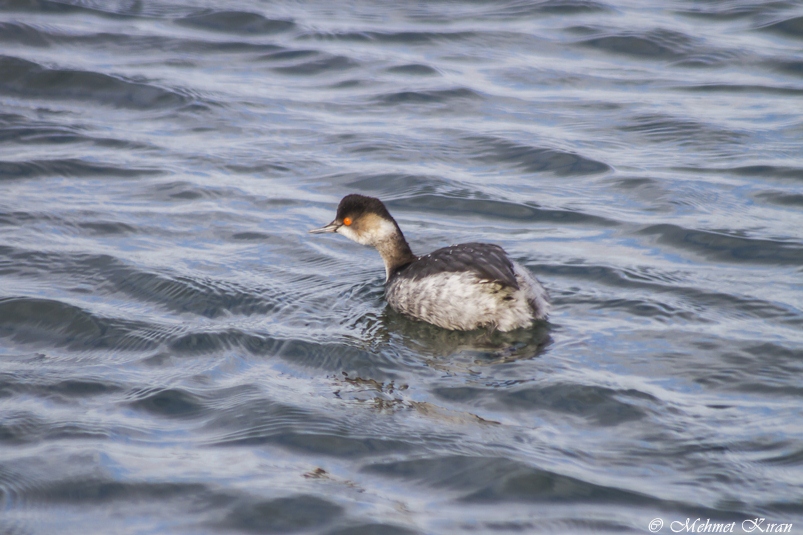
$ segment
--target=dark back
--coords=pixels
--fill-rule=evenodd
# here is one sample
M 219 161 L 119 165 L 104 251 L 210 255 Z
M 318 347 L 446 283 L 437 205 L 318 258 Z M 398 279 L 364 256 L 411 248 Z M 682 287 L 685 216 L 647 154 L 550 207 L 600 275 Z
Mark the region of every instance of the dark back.
M 483 243 L 466 243 L 442 248 L 421 257 L 417 260 L 398 269 L 392 277 L 399 276 L 416 280 L 432 275 L 449 272 L 471 272 L 477 274 L 480 279 L 498 283 L 518 290 L 518 286 L 512 264 L 504 249 L 496 245 Z

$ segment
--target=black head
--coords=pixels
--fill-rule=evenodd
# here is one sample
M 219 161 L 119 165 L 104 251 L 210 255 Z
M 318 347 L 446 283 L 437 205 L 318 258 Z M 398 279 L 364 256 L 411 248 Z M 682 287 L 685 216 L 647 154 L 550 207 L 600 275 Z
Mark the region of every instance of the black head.
M 387 278 L 400 266 L 408 264 L 416 259 L 409 247 L 401 231 L 383 203 L 379 199 L 357 194 L 351 194 L 344 197 L 339 204 L 336 218 L 329 224 L 321 228 L 309 230 L 310 233 L 337 233 L 360 244 L 372 246 L 377 248 L 385 263 Z
M 379 199 L 357 194 L 349 194 L 340 201 L 337 211 L 337 220 L 341 222 L 348 218 L 352 221 L 356 221 L 360 217 L 367 214 L 374 214 L 384 219 L 393 221 L 392 217 L 385 206 Z

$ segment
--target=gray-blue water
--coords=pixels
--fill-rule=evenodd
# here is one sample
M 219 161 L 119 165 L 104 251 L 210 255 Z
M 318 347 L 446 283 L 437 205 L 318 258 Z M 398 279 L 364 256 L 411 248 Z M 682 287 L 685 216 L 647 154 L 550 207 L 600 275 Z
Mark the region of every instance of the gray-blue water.
M 585 0 L 386 2 L 0 0 L 0 532 L 12 534 L 295 533 L 644 533 L 655 518 L 667 534 L 689 519 L 736 526 L 757 517 L 803 534 L 803 4 L 797 1 Z M 384 273 L 378 253 L 338 236 L 310 236 L 306 230 L 330 222 L 340 197 L 353 191 L 383 198 L 417 253 L 468 240 L 498 243 L 545 284 L 555 303 L 550 322 L 507 334 L 449 332 L 399 316 L 382 301 Z

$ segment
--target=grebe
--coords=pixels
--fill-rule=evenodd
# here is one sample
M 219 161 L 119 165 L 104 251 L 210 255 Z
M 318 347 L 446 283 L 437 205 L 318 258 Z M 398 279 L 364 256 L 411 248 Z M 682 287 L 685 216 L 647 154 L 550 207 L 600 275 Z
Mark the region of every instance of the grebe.
M 358 243 L 375 247 L 383 259 L 386 272 L 385 297 L 391 307 L 402 314 L 453 330 L 471 330 L 483 327 L 505 331 L 530 326 L 534 320 L 546 319 L 550 309 L 549 297 L 542 285 L 522 266 L 510 259 L 500 246 L 483 243 L 468 243 L 449 246 L 420 257 L 413 254 L 398 225 L 380 199 L 356 194 L 344 196 L 338 207 L 336 217 L 330 224 L 309 233 L 338 233 Z

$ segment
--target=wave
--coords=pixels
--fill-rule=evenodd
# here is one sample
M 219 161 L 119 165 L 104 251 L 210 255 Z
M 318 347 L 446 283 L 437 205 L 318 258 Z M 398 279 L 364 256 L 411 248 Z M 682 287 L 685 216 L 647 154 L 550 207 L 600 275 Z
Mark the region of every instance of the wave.
M 99 177 L 104 178 L 126 178 L 161 175 L 163 171 L 153 168 L 139 168 L 128 166 L 105 165 L 96 163 L 92 163 L 78 159 L 54 159 L 52 160 L 17 161 L 0 161 L 0 172 L 1 180 L 35 179 L 50 177 L 87 178 Z
M 559 222 L 563 224 L 579 224 L 600 225 L 605 227 L 618 226 L 616 221 L 602 217 L 577 211 L 549 209 L 526 203 L 518 203 L 507 201 L 490 199 L 458 197 L 453 195 L 409 195 L 403 198 L 386 202 L 389 207 L 401 207 L 409 209 L 426 209 L 439 212 L 443 214 L 452 214 L 457 217 L 466 214 L 481 214 L 487 217 L 531 222 Z
M 785 18 L 762 27 L 763 30 L 775 33 L 796 39 L 803 39 L 803 16 L 799 16 L 795 17 Z
M 322 53 L 315 53 L 316 58 L 310 60 L 288 65 L 273 67 L 271 71 L 281 74 L 310 76 L 336 72 L 339 73 L 359 67 L 360 63 L 346 56 L 340 55 L 333 55 Z M 281 53 L 281 58 L 285 59 L 292 56 L 293 54 Z M 270 60 L 275 60 L 277 55 L 275 54 L 270 56 Z
M 177 24 L 194 28 L 238 35 L 271 35 L 292 30 L 296 27 L 295 23 L 289 20 L 270 19 L 255 13 L 236 11 L 206 11 L 173 20 Z
M 803 266 L 803 247 L 795 242 L 737 236 L 729 233 L 685 228 L 674 224 L 656 224 L 642 229 L 639 233 L 643 235 L 654 236 L 658 243 L 695 254 L 713 261 L 751 264 L 785 266 Z
M 511 387 L 505 389 L 473 387 L 446 387 L 434 389 L 433 394 L 444 401 L 469 403 L 475 406 L 482 406 L 485 410 L 526 411 L 545 414 L 551 412 L 551 417 L 566 418 L 575 418 L 587 421 L 597 426 L 613 426 L 645 418 L 651 413 L 642 405 L 651 404 L 658 408 L 658 400 L 646 393 L 635 390 L 619 390 L 599 386 L 572 384 L 549 384 Z
M 473 101 L 482 100 L 482 96 L 470 89 L 462 87 L 457 88 L 419 91 L 399 91 L 375 96 L 372 100 L 375 104 L 385 106 L 412 105 L 446 104 L 448 103 L 452 104 L 464 101 Z
M 24 297 L 0 297 L 0 336 L 10 338 L 18 342 L 37 346 L 46 345 L 76 349 L 111 349 L 131 351 L 142 351 L 156 348 L 164 335 L 153 325 L 140 321 L 112 318 L 100 316 L 80 307 L 54 299 Z
M 730 175 L 751 178 L 758 180 L 772 179 L 779 180 L 799 180 L 803 179 L 803 167 L 778 165 L 759 164 L 757 165 L 747 165 L 731 167 L 676 167 L 675 170 L 696 173 Z
M 719 128 L 714 125 L 699 121 L 692 118 L 653 113 L 633 116 L 628 118 L 625 124 L 618 127 L 622 132 L 631 132 L 639 134 L 643 140 L 658 143 L 677 143 L 681 145 L 702 145 L 706 144 L 719 147 L 743 143 L 748 137 L 743 131 Z
M 612 170 L 610 166 L 603 162 L 599 161 L 570 152 L 556 149 L 523 145 L 503 138 L 483 136 L 467 136 L 461 140 L 470 159 L 478 163 L 497 165 L 509 165 L 528 173 L 553 173 L 559 176 L 597 174 L 608 172 Z
M 96 72 L 71 69 L 45 67 L 38 63 L 14 57 L 0 55 L 0 69 L 3 73 L 0 83 L 0 94 L 29 98 L 66 99 L 100 103 L 116 107 L 138 109 L 176 108 L 193 103 L 194 99 L 176 90 L 163 87 L 150 83 L 130 80 L 117 76 Z
M 620 54 L 638 57 L 662 60 L 678 60 L 685 57 L 700 46 L 698 41 L 684 33 L 665 29 L 655 29 L 647 31 L 637 31 L 609 34 L 604 30 L 593 27 L 579 26 L 571 29 L 573 33 L 588 34 L 594 34 L 594 37 L 582 39 L 576 42 L 580 45 L 597 49 L 610 53 Z

